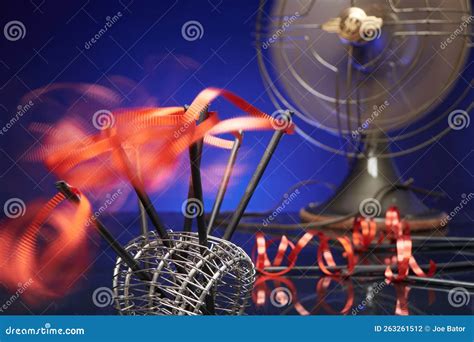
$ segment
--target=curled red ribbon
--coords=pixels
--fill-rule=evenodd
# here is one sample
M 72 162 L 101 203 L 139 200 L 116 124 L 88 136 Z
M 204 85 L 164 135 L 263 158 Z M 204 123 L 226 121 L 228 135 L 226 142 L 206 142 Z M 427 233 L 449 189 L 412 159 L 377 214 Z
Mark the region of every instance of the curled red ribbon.
M 173 176 L 172 172 L 180 157 L 194 143 L 202 139 L 207 145 L 230 150 L 235 142 L 217 136 L 223 134 L 231 134 L 241 140 L 240 131 L 285 129 L 289 134 L 295 130 L 291 121 L 284 127 L 272 117 L 266 114 L 231 92 L 222 89 L 208 88 L 199 93 L 187 110 L 183 107 L 122 109 L 105 113 L 112 116 L 107 127 L 99 127 L 90 135 L 90 126 L 82 124 L 77 118 L 66 118 L 56 125 L 36 124 L 33 128 L 44 135 L 41 149 L 34 152 L 30 159 L 43 161 L 49 169 L 61 179 L 82 189 L 104 191 L 114 188 L 119 178 L 124 176 L 135 186 L 143 190 L 144 185 L 138 175 L 137 164 L 139 164 L 143 178 L 147 175 L 152 190 L 156 190 Z M 89 250 L 85 245 L 88 224 L 91 218 L 91 205 L 84 195 L 78 206 L 59 205 L 64 199 L 63 195 L 57 194 L 29 222 L 11 221 L 0 231 L 0 256 L 9 261 L 0 266 L 0 277 L 13 288 L 16 283 L 33 277 L 35 284 L 28 293 L 52 296 L 65 292 L 78 277 L 85 266 Z M 208 112 L 208 116 L 197 126 L 196 122 L 213 101 L 220 96 L 248 114 L 222 121 L 216 112 Z M 47 224 L 57 232 L 56 240 L 38 248 L 38 232 Z M 89 95 L 107 99 L 110 94 L 105 87 L 89 87 Z M 49 90 L 70 89 L 80 90 L 69 84 L 56 84 Z M 37 96 L 49 92 L 47 87 L 36 91 Z M 38 271 L 44 270 L 39 278 Z
M 10 289 L 16 289 L 23 283 L 28 283 L 28 290 L 24 294 L 24 298 L 33 303 L 44 297 L 55 297 L 64 295 L 85 271 L 89 265 L 88 251 L 90 247 L 87 242 L 89 231 L 87 223 L 91 216 L 91 209 L 89 201 L 84 197 L 78 205 L 64 203 L 65 197 L 62 193 L 58 193 L 39 209 L 28 224 L 21 220 L 12 220 L 0 230 L 0 256 L 3 261 L 0 267 L 0 278 Z M 37 209 L 37 205 L 31 203 L 27 207 L 32 210 Z M 51 241 L 44 242 L 44 234 L 51 237 Z M 48 228 L 45 233 L 44 228 Z
M 330 276 L 349 276 L 353 273 L 356 263 L 356 257 L 354 253 L 354 247 L 358 247 L 360 252 L 366 252 L 375 239 L 377 232 L 376 222 L 372 219 L 357 217 L 354 222 L 352 241 L 346 236 L 337 237 L 335 240 L 339 242 L 343 248 L 344 252 L 343 256 L 347 259 L 347 265 L 346 272 L 337 271 L 331 272 L 328 266 L 333 268 L 336 264 L 329 246 L 329 239 L 323 232 L 313 231 L 307 232 L 293 245 L 286 236 L 282 236 L 273 264 L 269 260 L 267 253 L 268 246 L 276 240 L 274 239 L 267 243 L 262 232 L 256 233 L 256 243 L 253 255 L 257 249 L 257 255 L 254 259 L 257 270 L 267 276 L 281 276 L 286 274 L 294 268 L 299 254 L 315 236 L 319 237 L 319 246 L 317 250 L 317 259 L 318 265 L 324 274 Z M 394 276 L 389 260 L 385 273 L 386 281 L 403 281 L 408 277 L 410 269 L 419 277 L 432 277 L 436 270 L 436 265 L 432 259 L 429 263 L 429 270 L 426 272 L 421 269 L 412 253 L 412 243 L 409 226 L 406 222 L 401 220 L 399 211 L 395 206 L 387 210 L 385 222 L 386 226 L 386 236 L 396 240 L 396 263 L 398 267 L 398 274 Z M 280 266 L 289 247 L 291 251 L 288 256 L 288 266 L 280 271 L 276 272 L 267 272 L 264 267 L 273 266 Z M 383 241 L 383 234 L 378 243 Z
M 273 266 L 280 266 L 288 249 L 292 250 L 288 256 L 288 266 L 283 270 L 276 272 L 269 272 L 265 271 L 265 267 L 272 265 L 267 254 L 267 247 L 275 240 L 272 240 L 268 244 L 262 232 L 256 233 L 256 246 L 253 255 L 257 249 L 257 255 L 255 263 L 257 270 L 262 274 L 269 276 L 281 276 L 291 271 L 295 265 L 299 254 L 314 237 L 319 237 L 319 247 L 317 250 L 317 262 L 323 273 L 330 276 L 338 276 L 342 275 L 347 276 L 351 275 L 355 268 L 354 252 L 350 240 L 346 237 L 339 237 L 336 239 L 342 246 L 344 250 L 344 256 L 347 260 L 347 272 L 343 274 L 338 270 L 334 272 L 330 271 L 327 266 L 336 266 L 333 256 L 329 246 L 329 240 L 326 235 L 321 232 L 313 231 L 309 231 L 302 236 L 296 244 L 291 243 L 286 236 L 282 236 L 274 261 Z

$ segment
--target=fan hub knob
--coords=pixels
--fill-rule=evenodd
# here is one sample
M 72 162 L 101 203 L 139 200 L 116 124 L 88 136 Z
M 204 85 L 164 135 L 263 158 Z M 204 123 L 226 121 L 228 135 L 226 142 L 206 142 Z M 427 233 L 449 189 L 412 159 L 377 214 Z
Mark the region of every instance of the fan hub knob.
M 356 7 L 351 7 L 346 9 L 341 13 L 340 17 L 331 19 L 329 21 L 322 25 L 323 30 L 332 33 L 336 33 L 340 36 L 342 40 L 352 43 L 362 43 L 374 40 L 380 37 L 383 23 L 383 19 L 373 16 L 368 16 L 363 9 Z

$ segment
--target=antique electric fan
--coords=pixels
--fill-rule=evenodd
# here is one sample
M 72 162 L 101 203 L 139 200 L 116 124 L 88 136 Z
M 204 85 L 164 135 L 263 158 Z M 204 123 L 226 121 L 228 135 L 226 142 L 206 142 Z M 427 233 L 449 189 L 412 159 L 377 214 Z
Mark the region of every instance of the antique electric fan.
M 454 95 L 455 99 L 448 108 L 434 115 L 433 111 L 448 95 L 464 70 L 472 42 L 471 25 L 473 21 L 469 0 L 434 1 L 422 0 L 366 0 L 352 1 L 344 0 L 270 1 L 261 1 L 257 21 L 257 50 L 260 71 L 271 99 L 276 108 L 288 108 L 296 114 L 297 132 L 311 143 L 327 151 L 347 157 L 351 165 L 350 172 L 332 199 L 321 205 L 310 205 L 300 211 L 303 221 L 342 220 L 333 227 L 349 227 L 351 219 L 343 219 L 357 212 L 380 221 L 388 206 L 396 205 L 406 217 L 413 229 L 427 229 L 439 226 L 446 214 L 429 208 L 418 199 L 413 190 L 418 189 L 401 180 L 392 158 L 406 155 L 428 146 L 449 132 L 468 122 L 471 108 L 460 107 L 473 85 L 472 81 Z

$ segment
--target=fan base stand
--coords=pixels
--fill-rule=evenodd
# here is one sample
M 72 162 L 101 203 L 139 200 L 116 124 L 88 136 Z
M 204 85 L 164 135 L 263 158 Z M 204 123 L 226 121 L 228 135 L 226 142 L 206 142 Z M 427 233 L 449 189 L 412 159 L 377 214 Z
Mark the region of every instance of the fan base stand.
M 403 183 L 396 167 L 390 158 L 376 158 L 383 151 L 387 151 L 387 144 L 376 143 L 373 148 L 369 148 L 369 152 L 366 157 L 354 159 L 352 167 L 346 179 L 329 200 L 320 205 L 312 204 L 300 210 L 300 216 L 303 222 L 314 222 L 332 220 L 345 217 L 351 213 L 360 212 L 361 203 L 374 197 L 382 189 L 389 189 L 394 184 Z M 447 214 L 437 210 L 429 208 L 409 189 L 393 189 L 379 200 L 379 213 L 374 218 L 379 228 L 385 229 L 385 213 L 391 206 L 396 206 L 412 231 L 433 230 L 440 229 Z M 351 229 L 353 225 L 353 217 L 336 224 L 332 224 L 327 228 L 344 229 Z
M 409 216 L 404 218 L 407 223 L 409 224 L 411 231 L 423 231 L 438 230 L 442 228 L 441 224 L 446 216 L 444 212 L 433 213 L 433 216 L 421 217 L 413 217 Z M 299 215 L 303 222 L 320 222 L 344 217 L 346 215 L 332 215 L 327 213 L 323 214 L 319 214 L 315 213 L 315 209 L 310 207 L 300 209 Z M 327 228 L 335 229 L 350 230 L 353 226 L 354 219 L 350 218 L 341 222 L 327 226 Z M 385 218 L 377 217 L 373 219 L 377 222 L 377 227 L 382 230 L 386 228 L 385 223 Z

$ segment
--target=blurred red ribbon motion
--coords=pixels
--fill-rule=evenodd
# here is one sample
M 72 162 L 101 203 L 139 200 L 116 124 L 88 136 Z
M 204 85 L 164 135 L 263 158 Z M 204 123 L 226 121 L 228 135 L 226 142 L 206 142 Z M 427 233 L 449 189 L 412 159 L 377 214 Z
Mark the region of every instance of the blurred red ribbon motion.
M 65 195 L 59 193 L 44 204 L 28 203 L 28 215 L 2 222 L 0 229 L 0 281 L 13 291 L 24 281 L 32 284 L 23 297 L 31 302 L 64 295 L 89 267 L 92 247 L 88 240 L 96 229 L 91 223 L 92 209 L 84 191 L 106 191 L 114 188 L 118 178 L 122 177 L 136 187 L 155 192 L 165 185 L 182 154 L 194 143 L 201 139 L 208 145 L 229 150 L 234 142 L 218 136 L 226 133 L 240 137 L 239 131 L 283 129 L 292 134 L 294 128 L 292 122 L 284 125 L 276 119 L 262 112 L 241 98 L 225 89 L 207 88 L 198 95 L 188 108 L 180 107 L 119 109 L 108 113 L 108 124 L 100 127 L 92 132 L 89 127 L 76 118 L 67 116 L 55 124 L 32 124 L 32 130 L 42 133 L 41 148 L 30 154 L 30 160 L 43 162 L 54 175 L 77 188 L 76 195 L 80 196 L 79 206 L 65 200 Z M 197 125 L 197 121 L 217 97 L 224 98 L 246 114 L 224 120 L 220 119 L 217 112 L 211 112 Z M 97 97 L 111 96 L 102 87 L 92 86 L 87 89 L 89 95 Z M 35 96 L 44 96 L 50 91 L 60 88 L 71 88 L 71 84 L 60 84 L 50 88 L 34 91 Z

